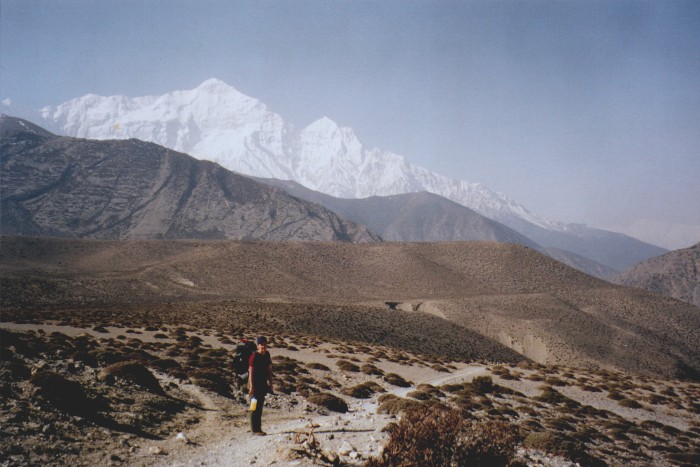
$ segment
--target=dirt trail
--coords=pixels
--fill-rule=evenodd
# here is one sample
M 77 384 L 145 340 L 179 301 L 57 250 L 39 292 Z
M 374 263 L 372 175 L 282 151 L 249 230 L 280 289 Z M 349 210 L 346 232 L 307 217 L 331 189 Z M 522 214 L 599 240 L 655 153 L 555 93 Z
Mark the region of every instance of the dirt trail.
M 159 444 L 167 454 L 160 459 L 151 455 L 143 460 L 156 465 L 188 466 L 193 465 L 216 465 L 247 466 L 252 464 L 265 465 L 318 465 L 318 461 L 307 458 L 289 458 L 290 451 L 308 441 L 310 431 L 321 449 L 338 454 L 345 464 L 359 465 L 369 457 L 378 455 L 387 435 L 380 430 L 394 419 L 394 416 L 376 414 L 378 395 L 365 401 L 346 398 L 349 408 L 348 413 L 323 415 L 306 411 L 307 404 L 301 403 L 291 410 L 273 408 L 280 396 L 271 396 L 263 417 L 263 423 L 267 436 L 254 436 L 249 433 L 245 407 L 235 407 L 231 420 L 222 420 L 221 414 L 232 409 L 225 401 L 205 395 L 195 387 L 190 394 L 198 398 L 207 412 L 192 434 L 184 434 L 196 444 L 189 444 L 176 438 L 160 442 L 153 442 L 145 451 L 150 452 Z M 405 367 L 404 376 L 412 378 L 414 385 L 409 388 L 387 387 L 387 392 L 403 397 L 421 383 L 437 385 L 469 379 L 478 374 L 486 372 L 483 366 L 469 366 L 446 376 L 428 368 L 417 369 Z M 311 351 L 294 352 L 295 359 L 318 361 L 319 355 Z M 184 386 L 182 390 L 191 391 L 190 386 Z

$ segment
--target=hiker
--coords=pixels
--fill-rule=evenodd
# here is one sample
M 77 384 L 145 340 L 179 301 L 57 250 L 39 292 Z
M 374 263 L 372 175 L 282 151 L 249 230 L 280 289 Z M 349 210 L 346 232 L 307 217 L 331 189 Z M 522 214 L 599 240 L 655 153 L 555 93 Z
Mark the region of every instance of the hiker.
M 267 349 L 267 339 L 263 336 L 257 337 L 257 351 L 250 356 L 249 363 L 249 393 L 251 397 L 251 411 L 250 420 L 252 433 L 258 435 L 265 435 L 261 428 L 261 420 L 264 402 L 267 394 L 273 394 L 272 373 L 272 364 L 270 355 Z M 257 402 L 253 403 L 254 398 Z

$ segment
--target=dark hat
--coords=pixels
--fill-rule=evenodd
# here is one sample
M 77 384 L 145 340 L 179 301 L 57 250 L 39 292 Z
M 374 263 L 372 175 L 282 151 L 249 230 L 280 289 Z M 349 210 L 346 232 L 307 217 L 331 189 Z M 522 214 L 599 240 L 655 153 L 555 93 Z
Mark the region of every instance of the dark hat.
M 267 344 L 267 338 L 263 336 L 261 336 L 256 339 L 257 344 Z

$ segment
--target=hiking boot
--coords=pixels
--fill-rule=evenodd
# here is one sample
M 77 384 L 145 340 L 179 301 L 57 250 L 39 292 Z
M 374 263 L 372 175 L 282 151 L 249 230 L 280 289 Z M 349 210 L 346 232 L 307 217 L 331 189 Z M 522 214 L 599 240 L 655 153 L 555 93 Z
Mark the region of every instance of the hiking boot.
M 266 434 L 266 432 L 262 431 L 255 431 L 257 432 L 253 432 L 252 431 L 253 435 L 260 436 L 265 436 Z

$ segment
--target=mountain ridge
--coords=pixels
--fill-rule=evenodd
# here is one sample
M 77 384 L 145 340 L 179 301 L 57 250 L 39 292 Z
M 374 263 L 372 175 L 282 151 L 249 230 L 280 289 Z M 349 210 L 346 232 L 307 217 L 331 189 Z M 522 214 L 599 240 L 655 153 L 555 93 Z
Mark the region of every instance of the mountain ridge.
M 5 234 L 68 236 L 119 239 L 178 238 L 262 239 L 291 241 L 300 240 L 382 241 L 365 227 L 341 218 L 322 206 L 293 198 L 282 190 L 273 188 L 227 170 L 210 161 L 202 161 L 155 144 L 135 139 L 97 141 L 39 133 L 21 120 L 2 116 L 1 202 L 2 230 Z
M 651 258 L 635 265 L 613 278 L 613 282 L 624 286 L 640 288 L 674 298 L 700 307 L 700 243 L 691 247 L 673 251 L 657 257 Z
M 41 109 L 42 118 L 61 134 L 98 139 L 134 137 L 219 163 L 224 167 L 246 175 L 296 181 L 311 189 L 342 198 L 358 198 L 424 191 L 435 193 L 476 211 L 515 230 L 543 246 L 568 250 L 619 271 L 646 258 L 665 253 L 664 249 L 618 234 L 606 233 L 606 238 L 592 240 L 586 228 L 550 221 L 533 213 L 520 204 L 479 184 L 453 179 L 411 164 L 403 157 L 390 151 L 365 147 L 352 130 L 323 117 L 301 130 L 296 129 L 256 99 L 246 96 L 221 80 L 209 79 L 193 90 L 172 92 L 164 95 L 133 98 L 122 96 L 101 97 L 92 95 Z M 626 248 L 620 248 L 620 242 L 625 243 Z M 592 258 L 591 250 L 598 253 Z

